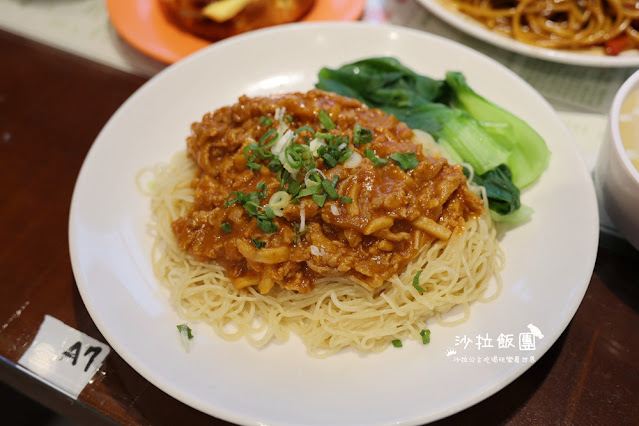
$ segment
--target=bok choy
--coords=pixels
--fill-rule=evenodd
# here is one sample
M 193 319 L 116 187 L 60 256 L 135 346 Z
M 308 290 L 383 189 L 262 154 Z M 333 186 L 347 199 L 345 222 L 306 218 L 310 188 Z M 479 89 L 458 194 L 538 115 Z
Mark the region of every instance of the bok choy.
M 325 68 L 319 71 L 317 88 L 357 99 L 371 107 L 378 108 L 406 123 L 409 127 L 426 131 L 455 158 L 470 165 L 474 171 L 473 183 L 485 186 L 492 218 L 496 220 L 518 222 L 527 218 L 532 210 L 520 204 L 520 190 L 535 181 L 547 167 L 550 153 L 544 141 L 528 124 L 474 92 L 468 85 L 460 72 L 447 72 L 445 80 L 437 80 L 416 73 L 391 57 L 368 58 L 335 69 Z

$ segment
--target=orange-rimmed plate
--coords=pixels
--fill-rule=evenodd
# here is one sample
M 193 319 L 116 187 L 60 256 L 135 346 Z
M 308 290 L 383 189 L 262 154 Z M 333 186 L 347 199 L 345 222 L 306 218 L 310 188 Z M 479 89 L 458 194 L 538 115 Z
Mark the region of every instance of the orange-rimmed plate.
M 167 20 L 160 8 L 157 0 L 106 0 L 107 8 L 112 24 L 120 35 L 132 46 L 144 53 L 167 64 L 173 63 L 209 45 L 211 41 L 201 38 L 182 30 Z M 366 0 L 316 0 L 314 5 L 301 21 L 351 21 L 359 19 L 365 7 Z

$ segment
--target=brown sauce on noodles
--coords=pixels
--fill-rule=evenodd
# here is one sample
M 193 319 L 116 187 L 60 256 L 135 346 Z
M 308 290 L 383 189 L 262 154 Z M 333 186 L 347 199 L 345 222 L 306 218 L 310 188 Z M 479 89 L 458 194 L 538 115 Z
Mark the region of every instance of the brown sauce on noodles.
M 192 134 L 187 140 L 188 155 L 200 166 L 194 183 L 195 201 L 189 214 L 174 221 L 172 227 L 180 248 L 203 260 L 212 260 L 225 267 L 235 287 L 258 286 L 260 293 L 267 293 L 275 285 L 302 293 L 309 292 L 320 277 L 343 276 L 372 289 L 379 287 L 386 279 L 402 270 L 415 256 L 421 247 L 437 239 L 448 239 L 451 233 L 462 229 L 466 220 L 479 216 L 483 211 L 483 202 L 468 187 L 461 166 L 449 164 L 444 158 L 425 158 L 412 132 L 405 124 L 379 110 L 369 108 L 355 100 L 317 90 L 270 97 L 241 97 L 237 103 L 206 114 L 201 121 L 192 125 Z M 265 206 L 274 194 L 282 189 L 281 176 L 269 169 L 267 160 L 255 170 L 247 168 L 246 147 L 261 139 L 269 129 L 276 129 L 281 122 L 275 117 L 283 107 L 286 114 L 288 127 L 293 130 L 308 126 L 318 132 L 347 137 L 351 140 L 347 148 L 361 155 L 362 161 L 355 167 L 346 167 L 344 162 L 329 168 L 323 159 L 317 158 L 314 165 L 328 181 L 334 181 L 338 199 L 327 197 L 322 207 L 310 197 L 301 197 L 299 203 L 290 203 L 271 221 L 277 228 L 266 233 L 254 215 L 237 203 L 229 203 L 235 190 L 247 194 L 265 187 L 258 203 Z M 415 152 L 418 162 L 415 167 L 404 170 L 389 158 L 392 153 Z M 351 141 L 355 125 L 371 131 L 372 141 L 355 146 Z M 326 111 L 335 126 L 331 131 L 323 130 L 319 119 L 320 111 Z M 366 149 L 373 150 L 377 157 L 389 160 L 379 168 L 366 156 Z M 294 144 L 308 144 L 310 132 L 301 132 L 294 137 Z M 296 180 L 304 182 L 304 172 Z

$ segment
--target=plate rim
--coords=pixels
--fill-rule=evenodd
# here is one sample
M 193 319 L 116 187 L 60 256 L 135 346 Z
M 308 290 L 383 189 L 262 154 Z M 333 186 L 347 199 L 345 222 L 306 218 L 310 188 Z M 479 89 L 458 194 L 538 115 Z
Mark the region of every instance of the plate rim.
M 411 33 L 424 39 L 436 39 L 440 42 L 452 44 L 464 50 L 483 57 L 514 77 L 529 88 L 546 107 L 556 113 L 547 101 L 531 86 L 509 69 L 488 56 L 457 42 L 435 34 L 426 33 L 419 30 L 388 24 L 381 25 L 362 22 L 340 23 L 319 22 L 310 24 L 294 23 L 255 31 L 221 41 L 197 52 L 185 60 L 163 70 L 134 92 L 109 119 L 97 136 L 84 160 L 76 181 L 72 197 L 69 218 L 69 247 L 74 275 L 81 296 L 92 318 L 99 330 L 118 354 L 132 367 L 147 380 L 170 395 L 190 406 L 210 415 L 234 422 L 246 424 L 260 424 L 257 420 L 244 418 L 217 405 L 212 411 L 211 407 L 191 398 L 179 389 L 173 386 L 167 390 L 166 384 L 157 379 L 150 370 L 129 355 L 118 345 L 113 343 L 116 339 L 101 319 L 94 316 L 94 307 L 87 303 L 88 297 L 86 283 L 80 283 L 82 275 L 78 262 L 77 230 L 73 224 L 77 213 L 78 189 L 81 180 L 87 171 L 89 160 L 95 153 L 95 148 L 102 139 L 103 135 L 117 118 L 126 111 L 128 104 L 133 102 L 149 87 L 155 84 L 167 73 L 171 73 L 192 61 L 196 61 L 199 56 L 208 55 L 219 47 L 248 41 L 252 38 L 284 31 L 323 29 L 330 28 L 336 25 L 345 26 L 377 28 L 388 34 L 395 32 Z M 482 392 L 439 411 L 437 416 L 432 418 L 416 418 L 399 424 L 412 424 L 412 422 L 432 421 L 446 417 L 472 406 L 496 393 L 510 384 L 528 370 L 529 366 L 514 369 L 507 380 L 497 381 Z M 557 326 L 556 336 L 550 336 L 551 343 L 538 354 L 540 358 L 550 349 L 569 324 L 581 303 L 589 284 L 590 278 L 586 278 L 585 283 L 580 283 L 580 290 L 571 301 L 568 315 L 564 315 L 562 323 Z M 582 271 L 586 276 L 591 277 L 598 248 L 598 225 L 593 227 L 593 245 L 590 258 L 586 261 L 592 267 Z M 596 203 L 594 185 L 590 185 L 591 199 Z M 570 134 L 563 122 L 557 121 L 566 134 Z M 585 163 L 581 161 L 581 168 L 588 175 Z M 596 209 L 592 220 L 599 222 Z M 571 140 L 574 149 L 576 150 L 575 141 Z

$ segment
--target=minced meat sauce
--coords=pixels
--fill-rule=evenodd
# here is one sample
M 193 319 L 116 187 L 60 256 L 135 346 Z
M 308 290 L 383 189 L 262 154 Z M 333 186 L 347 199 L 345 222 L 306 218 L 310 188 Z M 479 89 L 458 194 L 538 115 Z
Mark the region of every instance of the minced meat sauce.
M 236 287 L 257 286 L 261 293 L 267 293 L 274 285 L 304 293 L 310 291 L 319 277 L 345 276 L 371 289 L 379 287 L 387 278 L 399 272 L 414 258 L 421 247 L 437 238 L 446 239 L 468 219 L 483 213 L 483 203 L 468 187 L 460 165 L 450 165 L 444 158 L 427 158 L 414 140 L 412 130 L 392 116 L 366 106 L 356 100 L 317 90 L 307 92 L 252 98 L 243 95 L 236 104 L 220 108 L 192 125 L 192 134 L 187 139 L 188 154 L 200 167 L 194 183 L 195 201 L 189 214 L 173 222 L 172 227 L 180 248 L 203 260 L 212 260 L 223 266 Z M 304 145 L 298 152 L 306 161 L 298 171 L 296 156 L 278 155 L 278 142 L 286 128 L 297 132 L 290 141 L 288 150 Z M 268 207 L 274 193 L 289 193 L 290 199 L 276 216 Z M 401 164 L 390 155 L 415 153 L 412 164 Z M 315 181 L 304 180 L 314 168 Z M 304 197 L 304 188 L 317 190 Z M 366 139 L 353 136 L 361 129 Z

